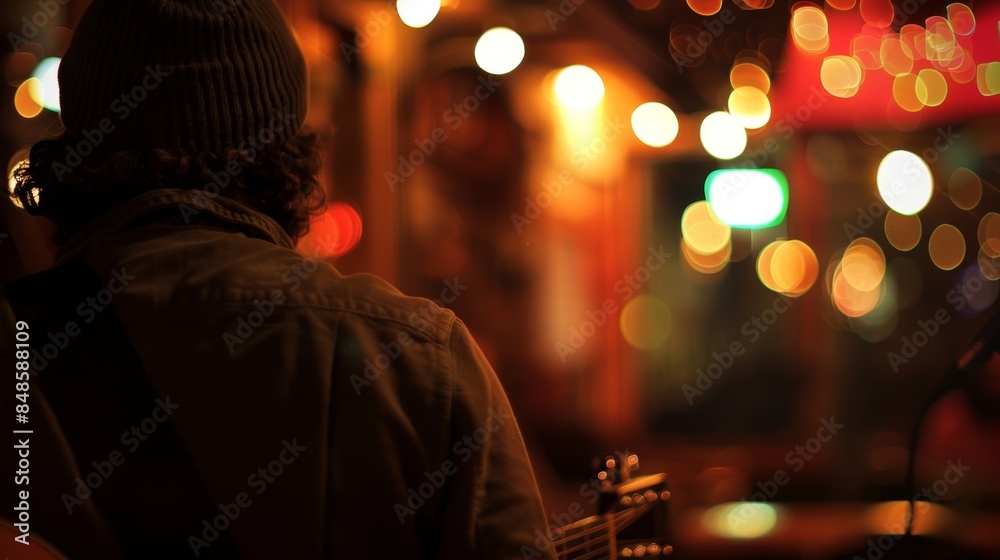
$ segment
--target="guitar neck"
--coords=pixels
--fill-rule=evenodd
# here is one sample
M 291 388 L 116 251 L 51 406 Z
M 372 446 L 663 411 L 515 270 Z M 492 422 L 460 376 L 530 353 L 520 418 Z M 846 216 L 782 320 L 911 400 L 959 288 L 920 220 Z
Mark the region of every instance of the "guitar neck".
M 559 560 L 604 559 L 617 560 L 616 535 L 616 530 L 618 518 L 623 512 L 612 514 L 596 515 L 558 529 L 553 536 L 553 543 Z
M 663 543 L 666 527 L 665 510 L 670 494 L 665 488 L 666 476 L 661 474 L 637 479 L 620 485 L 613 490 L 613 502 L 606 513 L 589 517 L 559 528 L 553 531 L 553 544 L 558 560 L 616 560 L 621 557 L 667 556 L 672 553 L 672 547 Z

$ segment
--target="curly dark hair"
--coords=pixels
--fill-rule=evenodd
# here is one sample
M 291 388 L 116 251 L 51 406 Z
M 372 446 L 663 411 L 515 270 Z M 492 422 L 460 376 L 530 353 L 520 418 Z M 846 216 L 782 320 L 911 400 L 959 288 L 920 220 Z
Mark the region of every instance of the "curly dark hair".
M 266 147 L 260 151 L 231 149 L 222 154 L 185 152 L 180 150 L 154 149 L 142 151 L 117 151 L 106 154 L 93 154 L 71 169 L 63 163 L 79 139 L 67 134 L 32 145 L 27 163 L 14 170 L 15 186 L 11 194 L 30 214 L 47 217 L 58 227 L 55 242 L 60 245 L 102 212 L 141 193 L 161 188 L 183 188 L 198 189 L 218 186 L 218 193 L 247 205 L 271 217 L 296 241 L 308 232 L 310 218 L 325 208 L 325 193 L 318 180 L 321 165 L 318 135 L 306 129 L 285 143 Z M 221 173 L 228 177 L 227 184 L 221 185 L 217 178 Z M 239 173 L 226 173 L 227 169 L 238 169 Z

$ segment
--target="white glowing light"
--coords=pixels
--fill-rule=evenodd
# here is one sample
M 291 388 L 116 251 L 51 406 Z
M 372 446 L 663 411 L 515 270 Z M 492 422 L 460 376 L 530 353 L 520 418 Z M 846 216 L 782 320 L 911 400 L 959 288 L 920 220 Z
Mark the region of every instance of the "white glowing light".
M 920 157 L 908 151 L 900 150 L 891 152 L 884 157 L 878 168 L 876 180 L 879 193 L 886 205 L 896 212 L 903 215 L 913 215 L 918 213 L 929 203 L 933 190 L 933 180 L 929 167 Z
M 568 107 L 578 110 L 589 110 L 597 106 L 603 98 L 605 90 L 603 81 L 598 73 L 590 67 L 582 65 L 572 65 L 560 71 L 555 81 L 555 93 L 559 101 Z
M 729 113 L 720 111 L 709 114 L 703 121 L 700 130 L 700 137 L 705 150 L 711 155 L 719 159 L 732 159 L 738 156 L 745 150 L 747 143 L 746 131 L 737 119 Z
M 777 169 L 725 169 L 711 172 L 706 179 L 706 198 L 709 202 L 714 213 L 721 221 L 729 226 L 748 229 L 772 227 L 780 223 L 785 218 L 788 202 L 788 184 L 785 175 Z
M 421 28 L 426 26 L 434 20 L 440 10 L 441 4 L 441 0 L 397 0 L 396 5 L 399 16 L 402 22 L 406 25 L 413 28 Z
M 521 37 L 513 30 L 501 27 L 497 27 L 486 31 L 477 42 L 474 53 L 477 64 L 486 72 L 496 75 L 500 75 L 508 73 L 515 69 L 523 60 L 525 53 L 525 46 Z
M 35 101 L 47 109 L 56 112 L 60 112 L 60 92 L 58 78 L 58 71 L 61 60 L 61 58 L 46 58 L 38 64 L 32 76 L 40 81 L 40 86 L 32 96 Z M 38 98 L 34 97 L 38 94 Z
M 647 102 L 636 108 L 631 117 L 632 128 L 637 138 L 645 144 L 652 147 L 663 147 L 673 142 L 679 131 L 679 124 L 676 115 L 669 107 L 657 102 Z
M 771 532 L 777 524 L 778 518 L 778 513 L 774 506 L 761 502 L 748 502 L 722 504 L 709 509 L 702 516 L 702 525 L 708 532 L 717 536 L 734 539 L 752 539 L 761 537 Z

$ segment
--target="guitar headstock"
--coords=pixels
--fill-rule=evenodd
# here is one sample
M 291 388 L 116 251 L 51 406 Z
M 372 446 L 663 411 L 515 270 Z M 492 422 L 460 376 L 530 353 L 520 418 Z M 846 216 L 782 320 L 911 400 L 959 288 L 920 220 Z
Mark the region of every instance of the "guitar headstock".
M 667 542 L 667 503 L 670 498 L 666 474 L 637 476 L 639 465 L 638 456 L 626 450 L 603 456 L 595 461 L 598 471 L 595 479 L 600 492 L 599 514 L 552 531 L 559 560 L 576 558 L 609 559 L 640 557 L 660 557 L 672 555 L 673 549 Z
M 633 475 L 638 473 L 639 465 L 638 455 L 627 450 L 623 451 L 616 451 L 612 454 L 605 455 L 603 458 L 595 458 L 594 465 L 597 471 L 596 478 L 600 481 L 603 488 L 607 489 L 614 485 L 629 481 Z

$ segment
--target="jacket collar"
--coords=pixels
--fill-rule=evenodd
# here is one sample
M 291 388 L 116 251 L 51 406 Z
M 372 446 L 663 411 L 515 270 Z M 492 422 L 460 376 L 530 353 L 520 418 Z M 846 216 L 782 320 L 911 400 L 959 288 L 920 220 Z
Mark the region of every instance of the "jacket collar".
M 173 206 L 185 223 L 190 223 L 191 216 L 205 214 L 251 236 L 267 240 L 285 248 L 294 249 L 295 244 L 285 231 L 271 218 L 235 200 L 219 195 L 209 195 L 203 192 L 186 189 L 157 189 L 139 195 L 104 212 L 78 232 L 60 248 L 55 260 L 58 264 L 83 251 L 97 239 L 122 230 L 152 212 Z

